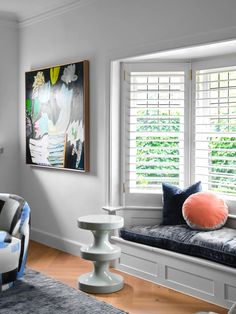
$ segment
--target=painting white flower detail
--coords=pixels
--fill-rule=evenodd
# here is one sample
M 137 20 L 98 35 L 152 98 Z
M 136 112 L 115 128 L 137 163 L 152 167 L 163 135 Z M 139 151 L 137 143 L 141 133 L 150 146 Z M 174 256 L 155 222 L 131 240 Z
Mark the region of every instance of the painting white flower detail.
M 75 74 L 75 70 L 76 70 L 75 64 L 73 64 L 68 66 L 64 69 L 63 74 L 61 77 L 61 80 L 65 82 L 67 84 L 71 83 L 72 82 L 77 80 L 78 79 L 78 75 Z
M 60 134 L 66 132 L 66 129 L 70 120 L 71 110 L 71 105 L 73 94 L 73 89 L 69 89 L 65 84 L 62 84 L 61 88 L 56 92 L 55 97 L 57 104 L 60 109 L 60 113 L 56 123 L 55 124 L 55 130 Z
M 34 76 L 33 89 L 32 97 L 34 98 L 38 96 L 38 91 L 39 87 L 43 86 L 45 82 L 44 73 L 42 71 L 38 71 L 36 76 Z
M 37 94 L 38 99 L 42 105 L 44 102 L 44 104 L 49 102 L 50 98 L 51 90 L 50 86 L 50 82 L 48 82 L 38 87 L 38 96 Z
M 83 122 L 81 121 L 73 121 L 73 122 L 69 124 L 69 126 L 67 130 L 67 139 L 70 143 L 70 145 L 74 145 L 74 147 L 76 147 L 76 143 L 79 139 L 82 143 L 84 140 L 84 135 Z

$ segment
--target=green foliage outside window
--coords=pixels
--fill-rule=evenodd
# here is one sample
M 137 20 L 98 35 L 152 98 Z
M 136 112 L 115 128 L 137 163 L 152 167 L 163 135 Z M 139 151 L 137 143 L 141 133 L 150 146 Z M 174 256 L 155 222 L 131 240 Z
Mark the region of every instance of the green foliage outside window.
M 159 112 L 158 109 L 145 110 L 137 110 L 137 117 L 136 156 L 136 183 L 138 187 L 151 187 L 155 189 L 160 188 L 162 182 L 168 182 L 179 185 L 180 161 L 180 141 L 178 135 L 180 131 L 180 121 L 179 112 L 172 112 L 172 115 L 166 112 Z M 209 189 L 218 192 L 230 194 L 235 193 L 236 183 L 236 160 L 235 156 L 236 144 L 236 137 L 209 137 L 209 164 L 211 177 L 209 177 Z M 230 130 L 225 120 L 222 120 L 214 125 L 214 120 L 212 124 L 216 132 L 228 131 L 232 132 L 236 132 L 236 126 L 232 126 Z M 139 136 L 138 132 L 148 132 L 148 136 Z M 173 133 L 173 136 L 166 136 L 164 132 Z M 153 136 L 149 134 L 153 132 Z
M 211 190 L 224 193 L 231 194 L 235 194 L 236 182 L 236 152 L 235 154 L 236 148 L 236 137 L 211 137 L 209 140 L 210 156 L 209 156 L 211 168 L 212 178 L 212 183 L 210 186 Z
M 150 110 L 138 110 L 137 115 L 137 132 L 148 132 L 149 135 L 144 137 L 137 135 L 136 140 L 136 146 L 137 150 L 136 157 L 136 167 L 137 179 L 136 184 L 143 187 L 156 186 L 156 188 L 160 188 L 162 181 L 169 181 L 174 184 L 179 184 L 179 157 L 180 153 L 179 148 L 179 137 L 174 134 L 180 133 L 180 118 L 178 117 L 179 113 L 177 112 L 172 113 L 172 116 L 167 113 L 152 109 Z M 173 133 L 173 136 L 166 136 L 164 132 Z M 153 135 L 149 134 L 153 131 Z

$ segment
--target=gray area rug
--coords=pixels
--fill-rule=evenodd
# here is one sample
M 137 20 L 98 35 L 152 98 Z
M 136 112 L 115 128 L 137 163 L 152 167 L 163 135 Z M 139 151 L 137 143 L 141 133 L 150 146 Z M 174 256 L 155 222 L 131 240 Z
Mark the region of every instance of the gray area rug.
M 104 302 L 98 300 L 78 290 L 72 288 L 40 273 L 32 270 L 27 270 L 27 271 L 23 279 L 19 280 L 14 287 L 0 294 L 0 313 L 3 314 L 69 314 L 75 313 L 76 314 L 120 314 L 127 313 L 112 306 Z

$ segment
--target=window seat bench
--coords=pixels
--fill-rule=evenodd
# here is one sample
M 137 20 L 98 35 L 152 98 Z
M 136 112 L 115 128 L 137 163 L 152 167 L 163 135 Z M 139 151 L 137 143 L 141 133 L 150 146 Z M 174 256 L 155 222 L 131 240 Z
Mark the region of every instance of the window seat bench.
M 152 226 L 140 225 L 136 226 L 126 227 L 120 230 L 120 237 L 126 240 L 164 249 L 170 250 L 175 252 L 203 258 L 229 266 L 230 266 L 236 269 L 236 229 L 228 228 L 224 227 L 219 230 L 209 231 L 201 231 L 193 230 L 186 225 L 162 226 L 156 225 Z
M 175 226 L 141 225 L 142 220 L 135 217 L 134 221 L 140 221 L 140 225 L 135 223 L 132 227 L 126 226 L 120 230 L 120 234 L 112 237 L 112 241 L 121 248 L 121 256 L 115 267 L 120 270 L 141 278 L 207 301 L 229 309 L 236 300 L 236 235 L 235 220 L 230 224 L 220 230 L 204 232 L 194 231 L 183 225 Z

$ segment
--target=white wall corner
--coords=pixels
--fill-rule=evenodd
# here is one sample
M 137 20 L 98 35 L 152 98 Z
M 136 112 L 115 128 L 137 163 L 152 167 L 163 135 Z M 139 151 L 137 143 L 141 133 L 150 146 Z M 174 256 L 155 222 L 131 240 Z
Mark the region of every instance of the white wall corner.
M 16 14 L 5 12 L 0 12 L 0 26 L 2 26 L 12 28 L 17 28 L 18 26 L 18 22 Z

